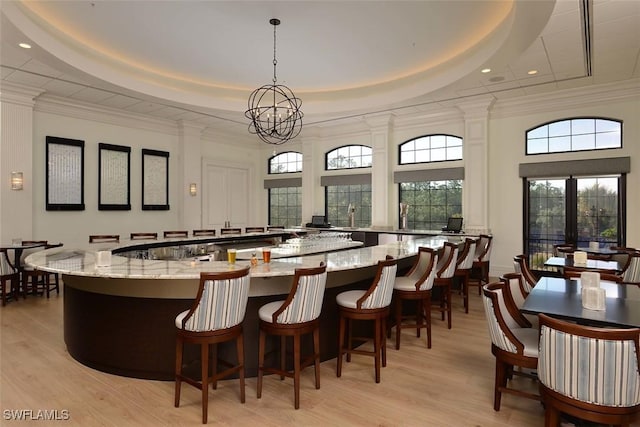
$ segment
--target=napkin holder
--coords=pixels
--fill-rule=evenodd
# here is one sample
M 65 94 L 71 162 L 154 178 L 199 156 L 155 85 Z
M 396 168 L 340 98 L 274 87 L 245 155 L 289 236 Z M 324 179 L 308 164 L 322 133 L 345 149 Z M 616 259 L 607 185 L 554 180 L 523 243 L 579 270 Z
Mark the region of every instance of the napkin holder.
M 592 251 L 598 251 L 599 249 L 599 242 L 597 241 L 593 241 L 589 242 L 589 250 Z
M 96 266 L 99 267 L 106 267 L 111 266 L 111 251 L 97 251 L 96 254 Z
M 574 265 L 581 266 L 585 266 L 587 263 L 587 253 L 583 251 L 575 251 L 573 254 L 573 259 Z
M 596 272 L 584 272 L 580 275 L 582 290 L 582 304 L 583 308 L 591 310 L 601 311 L 605 311 L 605 305 L 606 293 L 605 289 L 600 288 L 600 275 Z

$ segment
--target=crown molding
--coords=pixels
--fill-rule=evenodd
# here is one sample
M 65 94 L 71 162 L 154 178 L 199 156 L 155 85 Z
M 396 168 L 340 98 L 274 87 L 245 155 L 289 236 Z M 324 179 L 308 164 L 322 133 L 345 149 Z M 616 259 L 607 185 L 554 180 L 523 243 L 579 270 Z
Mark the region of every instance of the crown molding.
M 174 120 L 168 120 L 155 118 L 151 118 L 147 115 L 100 106 L 76 100 L 69 100 L 65 98 L 44 94 L 37 99 L 34 110 L 38 112 L 60 115 L 74 118 L 99 122 L 107 124 L 151 131 L 164 133 L 178 136 L 178 122 Z
M 0 85 L 0 101 L 3 102 L 32 107 L 36 104 L 35 99 L 42 94 L 44 90 L 6 81 L 3 80 Z
M 591 86 L 560 90 L 504 100 L 498 100 L 490 111 L 490 118 L 506 118 L 516 116 L 541 113 L 600 104 L 615 101 L 638 100 L 640 96 L 640 79 L 630 79 L 625 81 Z

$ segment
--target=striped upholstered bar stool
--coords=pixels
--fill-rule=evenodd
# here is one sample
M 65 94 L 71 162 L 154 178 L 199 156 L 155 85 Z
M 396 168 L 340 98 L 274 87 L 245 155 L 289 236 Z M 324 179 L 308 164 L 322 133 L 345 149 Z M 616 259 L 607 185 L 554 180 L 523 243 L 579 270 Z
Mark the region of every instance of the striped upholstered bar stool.
M 179 407 L 181 384 L 184 381 L 202 390 L 202 422 L 207 424 L 208 414 L 208 386 L 210 382 L 215 390 L 218 379 L 237 373 L 240 381 L 240 401 L 245 402 L 243 323 L 246 310 L 250 280 L 249 267 L 239 270 L 217 273 L 201 273 L 198 293 L 191 308 L 179 314 L 175 320 L 177 339 L 176 344 L 175 407 Z M 197 344 L 201 346 L 201 381 L 183 375 L 182 368 L 183 348 L 185 343 Z M 218 363 L 216 347 L 218 343 L 227 342 L 235 339 L 238 359 L 236 366 L 223 360 L 219 363 L 230 367 L 218 373 L 217 367 Z M 209 375 L 209 347 L 214 345 L 212 373 Z
M 280 375 L 281 379 L 285 376 L 294 378 L 294 408 L 299 410 L 300 390 L 300 370 L 313 364 L 315 368 L 315 388 L 320 389 L 320 361 L 319 318 L 321 311 L 327 277 L 326 266 L 322 263 L 317 268 L 296 269 L 291 290 L 284 301 L 277 301 L 265 304 L 259 310 L 259 362 L 257 388 L 257 398 L 261 398 L 264 373 L 272 373 Z M 266 335 L 280 336 L 280 368 L 264 367 Z M 301 361 L 301 335 L 313 333 L 313 354 Z M 293 373 L 285 368 L 286 337 L 293 337 Z
M 560 426 L 560 412 L 596 423 L 628 426 L 631 422 L 640 419 L 640 352 L 639 347 L 640 329 L 617 329 L 593 328 L 559 320 L 539 314 L 540 334 L 538 373 L 542 398 L 545 405 L 545 426 Z
M 386 320 L 389 314 L 397 268 L 397 261 L 388 255 L 386 260 L 379 261 L 376 275 L 370 287 L 366 290 L 353 290 L 343 292 L 337 295 L 336 300 L 339 311 L 339 349 L 337 363 L 337 377 L 341 376 L 342 371 L 343 355 L 346 355 L 347 362 L 351 362 L 351 354 L 368 355 L 374 357 L 375 376 L 375 382 L 379 384 L 381 367 L 386 366 Z M 352 336 L 351 328 L 354 320 L 374 321 L 373 351 L 353 348 L 352 340 L 369 340 L 368 338 Z M 345 334 L 348 340 L 345 345 Z

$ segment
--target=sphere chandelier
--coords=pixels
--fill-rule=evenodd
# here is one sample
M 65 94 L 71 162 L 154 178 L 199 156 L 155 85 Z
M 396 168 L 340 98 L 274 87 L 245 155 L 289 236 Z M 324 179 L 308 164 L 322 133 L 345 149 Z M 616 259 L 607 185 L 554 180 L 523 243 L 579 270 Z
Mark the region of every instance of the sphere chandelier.
M 280 145 L 298 136 L 301 130 L 303 113 L 301 109 L 302 100 L 296 97 L 286 85 L 277 85 L 276 62 L 276 28 L 280 23 L 279 19 L 274 18 L 269 21 L 274 26 L 273 83 L 265 85 L 253 91 L 248 99 L 248 109 L 245 113 L 246 117 L 251 120 L 249 127 L 249 132 L 256 135 L 267 144 Z

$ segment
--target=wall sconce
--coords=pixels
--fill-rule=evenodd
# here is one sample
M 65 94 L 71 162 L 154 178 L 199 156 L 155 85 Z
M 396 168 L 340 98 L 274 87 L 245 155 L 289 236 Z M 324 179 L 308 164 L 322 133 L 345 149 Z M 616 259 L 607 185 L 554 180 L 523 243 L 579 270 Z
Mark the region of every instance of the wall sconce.
M 195 183 L 191 183 L 189 187 L 189 194 L 192 196 L 196 196 L 197 194 L 197 184 Z
M 11 172 L 11 189 L 14 190 L 23 190 L 23 172 Z

